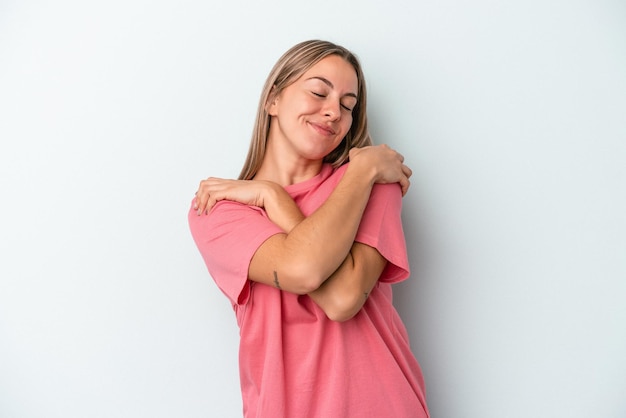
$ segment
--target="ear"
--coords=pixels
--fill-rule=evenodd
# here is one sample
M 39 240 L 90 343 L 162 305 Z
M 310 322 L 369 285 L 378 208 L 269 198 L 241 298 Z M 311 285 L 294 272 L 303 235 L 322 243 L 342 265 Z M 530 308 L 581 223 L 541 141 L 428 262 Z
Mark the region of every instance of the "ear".
M 277 103 L 278 105 L 279 96 L 276 92 L 276 88 L 277 87 L 273 86 L 268 97 L 268 99 L 265 105 L 265 109 L 269 116 L 276 116 L 277 114 Z

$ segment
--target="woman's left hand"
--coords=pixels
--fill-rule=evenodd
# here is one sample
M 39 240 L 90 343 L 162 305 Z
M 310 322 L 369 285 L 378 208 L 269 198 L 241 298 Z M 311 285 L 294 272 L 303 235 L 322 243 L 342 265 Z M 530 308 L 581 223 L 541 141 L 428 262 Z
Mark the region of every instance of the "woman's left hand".
M 196 210 L 198 215 L 204 213 L 208 213 L 217 202 L 223 200 L 229 200 L 253 206 L 264 207 L 264 193 L 269 186 L 267 182 L 255 180 L 233 180 L 210 177 L 205 180 L 202 180 L 199 185 L 194 204 L 194 210 Z

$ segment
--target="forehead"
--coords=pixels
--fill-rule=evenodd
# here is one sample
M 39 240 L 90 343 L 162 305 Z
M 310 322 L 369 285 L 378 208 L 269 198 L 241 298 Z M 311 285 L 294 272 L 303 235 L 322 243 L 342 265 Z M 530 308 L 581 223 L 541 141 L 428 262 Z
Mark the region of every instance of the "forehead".
M 333 87 L 339 90 L 356 94 L 358 89 L 358 80 L 356 70 L 348 61 L 337 55 L 332 55 L 324 58 L 315 64 L 302 75 L 301 80 L 319 79 L 320 78 L 330 81 Z

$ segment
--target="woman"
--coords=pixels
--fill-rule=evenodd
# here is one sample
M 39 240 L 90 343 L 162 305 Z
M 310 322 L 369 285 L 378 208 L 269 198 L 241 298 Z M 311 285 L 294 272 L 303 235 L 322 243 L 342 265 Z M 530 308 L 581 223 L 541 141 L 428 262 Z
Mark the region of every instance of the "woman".
M 294 46 L 279 59 L 266 81 L 260 101 L 250 149 L 238 181 L 209 178 L 201 183 L 189 213 L 190 230 L 214 280 L 233 305 L 240 330 L 240 377 L 245 417 L 332 418 L 351 417 L 427 417 L 423 378 L 418 364 L 411 351 L 406 330 L 393 306 L 391 284 L 409 277 L 409 269 L 401 221 L 401 198 L 408 189 L 411 170 L 404 164 L 402 155 L 384 145 L 372 146 L 367 127 L 365 82 L 357 57 L 344 48 L 326 41 L 307 41 Z

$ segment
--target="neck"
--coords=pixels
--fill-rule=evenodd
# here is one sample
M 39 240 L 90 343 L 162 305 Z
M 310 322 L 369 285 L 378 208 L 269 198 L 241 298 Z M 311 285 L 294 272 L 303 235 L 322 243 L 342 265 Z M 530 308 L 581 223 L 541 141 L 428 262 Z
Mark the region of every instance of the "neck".
M 323 162 L 321 159 L 317 160 L 309 160 L 299 157 L 294 156 L 284 152 L 278 152 L 275 142 L 268 139 L 266 153 L 260 168 L 255 176 L 256 180 L 265 180 L 274 182 L 284 187 L 290 185 L 305 181 L 315 176 L 320 173 Z

